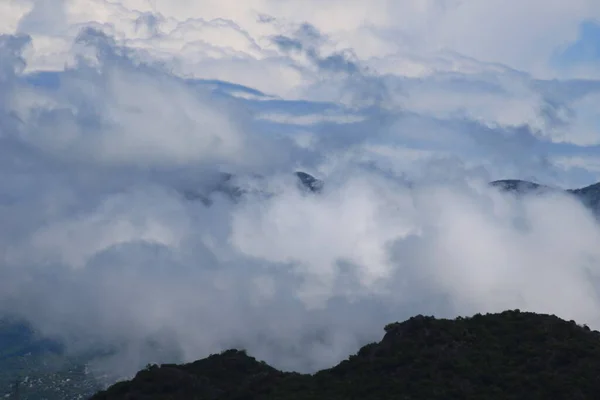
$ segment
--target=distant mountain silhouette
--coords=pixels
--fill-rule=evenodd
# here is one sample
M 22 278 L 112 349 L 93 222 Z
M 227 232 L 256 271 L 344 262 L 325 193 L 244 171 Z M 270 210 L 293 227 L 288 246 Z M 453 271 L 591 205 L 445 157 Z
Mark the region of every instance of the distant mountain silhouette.
M 521 180 L 507 179 L 490 182 L 490 185 L 506 192 L 510 192 L 521 195 L 534 194 L 540 194 L 552 192 L 562 192 L 574 195 L 587 206 L 600 213 L 600 183 L 577 189 L 571 189 L 565 190 L 533 182 Z M 202 191 L 192 190 L 184 190 L 183 195 L 190 200 L 199 200 L 209 207 L 212 203 L 212 195 L 218 193 L 234 201 L 238 200 L 244 195 L 245 191 L 235 183 L 235 176 L 229 173 L 221 173 L 209 184 L 204 187 Z M 324 189 L 325 182 L 303 171 L 296 171 L 294 174 L 297 180 L 299 188 L 308 192 L 318 194 Z
M 600 211 L 600 182 L 583 188 L 578 189 L 568 190 L 569 193 L 571 193 L 577 197 L 588 206 L 592 208 L 597 211 Z
M 597 399 L 600 392 L 600 333 L 550 315 L 527 313 L 517 310 L 450 320 L 416 316 L 404 322 L 385 326 L 385 335 L 380 342 L 369 344 L 336 366 L 310 375 L 282 372 L 249 356 L 243 351 L 231 350 L 185 365 L 150 366 L 136 375 L 132 380 L 118 383 L 94 396 L 91 400 L 154 399 L 240 400 L 244 399 L 263 400 L 328 400 L 433 399 Z
M 491 182 L 490 185 L 498 188 L 505 191 L 521 193 L 528 193 L 540 191 L 546 191 L 561 190 L 544 185 L 528 181 L 507 179 L 508 180 L 499 180 Z
M 561 191 L 573 195 L 581 201 L 587 206 L 591 208 L 596 212 L 600 212 L 600 182 L 581 188 L 564 190 L 528 181 L 518 180 L 499 180 L 489 183 L 493 186 L 505 191 L 512 192 L 519 194 L 525 194 L 555 192 L 559 192 Z
M 212 205 L 213 201 L 211 197 L 214 194 L 218 194 L 223 195 L 233 201 L 239 200 L 245 193 L 244 189 L 235 184 L 235 175 L 228 173 L 219 173 L 215 179 L 208 184 L 201 190 L 184 190 L 183 195 L 189 200 L 195 200 L 200 201 L 207 206 Z M 296 177 L 299 188 L 310 193 L 317 193 L 321 192 L 324 186 L 324 182 L 305 172 L 298 171 L 293 174 Z M 262 179 L 260 176 L 254 178 Z
M 302 188 L 312 192 L 319 193 L 323 188 L 324 182 L 318 179 L 307 173 L 298 170 L 295 174 L 299 181 Z

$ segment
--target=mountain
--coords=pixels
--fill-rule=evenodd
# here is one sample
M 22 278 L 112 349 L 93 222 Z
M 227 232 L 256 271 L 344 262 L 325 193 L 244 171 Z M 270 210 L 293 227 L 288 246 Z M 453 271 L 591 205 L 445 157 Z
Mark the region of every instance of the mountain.
M 545 192 L 559 190 L 552 187 L 528 181 L 506 179 L 508 180 L 499 180 L 491 182 L 490 185 L 495 187 L 503 191 L 510 192 L 514 192 L 520 194 L 525 194 L 539 192 Z
M 599 215 L 600 215 L 600 182 L 581 188 L 564 190 L 528 181 L 518 180 L 496 180 L 489 184 L 503 191 L 510 192 L 521 195 L 536 194 L 540 194 L 554 192 L 563 192 L 572 195 Z
M 574 196 L 584 204 L 600 214 L 600 182 L 583 188 L 565 190 L 533 182 L 521 180 L 506 179 L 490 182 L 490 185 L 503 191 L 510 192 L 520 195 L 541 194 L 555 192 L 562 192 L 570 194 Z M 198 200 L 202 202 L 207 206 L 213 205 L 212 195 L 219 193 L 234 201 L 238 200 L 248 191 L 236 184 L 235 175 L 227 173 L 220 173 L 212 182 L 205 186 L 203 191 L 184 190 L 183 195 L 189 200 Z M 297 180 L 299 188 L 308 193 L 318 194 L 324 189 L 325 182 L 303 171 L 296 171 L 294 174 Z M 256 177 L 259 181 L 262 177 Z
M 600 211 L 600 182 L 583 188 L 570 190 L 567 191 L 571 193 L 577 197 L 585 203 L 588 206 L 597 211 Z
M 539 192 L 563 192 L 572 194 L 581 199 L 586 201 L 591 205 L 597 205 L 600 201 L 600 182 L 578 189 L 569 189 L 565 190 L 529 181 L 505 179 L 507 180 L 497 180 L 490 183 L 490 185 L 504 191 L 525 194 Z
M 323 188 L 324 182 L 318 179 L 307 173 L 300 171 L 294 172 L 299 181 L 300 187 L 310 192 L 314 192 L 316 193 L 320 192 Z
M 230 350 L 189 364 L 150 366 L 139 372 L 132 380 L 118 383 L 93 396 L 92 400 L 138 399 L 255 400 L 298 400 L 321 399 L 326 400 L 435 399 L 597 399 L 600 392 L 600 333 L 552 315 L 528 313 L 516 310 L 451 320 L 420 316 L 386 326 L 383 340 L 363 347 L 358 352 L 336 366 L 310 375 L 282 372 L 247 355 L 244 351 Z
M 229 173 L 220 173 L 209 183 L 204 185 L 203 190 L 183 190 L 182 192 L 185 198 L 192 201 L 197 200 L 201 201 L 205 206 L 211 206 L 213 202 L 212 197 L 215 194 L 223 195 L 233 201 L 237 201 L 248 191 L 236 184 L 235 176 Z M 309 193 L 318 193 L 323 190 L 324 182 L 305 172 L 301 171 L 297 171 L 293 174 L 296 178 L 299 189 Z M 253 178 L 259 181 L 263 179 L 261 176 L 254 176 Z M 263 192 L 267 196 L 270 194 Z

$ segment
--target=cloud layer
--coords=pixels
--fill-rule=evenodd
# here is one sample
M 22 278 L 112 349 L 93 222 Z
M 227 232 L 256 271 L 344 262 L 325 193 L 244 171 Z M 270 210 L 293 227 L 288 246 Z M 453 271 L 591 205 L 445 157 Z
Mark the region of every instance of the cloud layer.
M 597 1 L 523 1 L 508 7 L 495 1 L 328 1 L 311 2 L 256 0 L 244 2 L 134 1 L 11 1 L 0 3 L 0 177 L 0 311 L 26 318 L 45 333 L 64 339 L 73 351 L 99 345 L 116 348 L 115 357 L 96 361 L 126 375 L 147 362 L 196 359 L 230 347 L 241 347 L 281 368 L 308 371 L 329 366 L 381 335 L 382 325 L 420 313 L 451 316 L 516 308 L 552 313 L 600 328 L 600 228 L 592 212 L 568 196 L 555 193 L 519 198 L 487 186 L 492 179 L 523 178 L 563 187 L 577 187 L 600 181 L 600 133 L 595 99 L 600 95 L 600 82 L 594 74 L 595 57 L 577 55 L 595 32 L 589 17 L 600 16 Z M 298 186 L 292 172 L 301 169 L 326 181 L 322 193 L 309 193 Z

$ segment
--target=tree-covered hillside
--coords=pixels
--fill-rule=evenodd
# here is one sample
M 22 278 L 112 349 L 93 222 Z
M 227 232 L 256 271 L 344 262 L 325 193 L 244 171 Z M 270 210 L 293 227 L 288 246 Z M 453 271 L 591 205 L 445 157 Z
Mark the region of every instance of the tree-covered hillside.
M 249 356 L 243 351 L 231 350 L 190 364 L 151 366 L 140 372 L 130 381 L 118 383 L 94 396 L 93 400 L 132 399 L 153 399 L 244 400 L 256 399 L 305 400 L 391 399 L 597 399 L 600 392 L 600 333 L 554 316 L 520 312 L 516 310 L 453 320 L 436 319 L 432 317 L 416 316 L 407 321 L 386 326 L 384 339 L 365 346 L 356 354 L 334 367 L 311 375 L 281 372 Z

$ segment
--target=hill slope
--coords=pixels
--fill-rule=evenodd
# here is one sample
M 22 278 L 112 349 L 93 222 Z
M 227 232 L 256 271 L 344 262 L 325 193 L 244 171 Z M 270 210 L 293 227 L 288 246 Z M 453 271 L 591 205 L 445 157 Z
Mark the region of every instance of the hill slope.
M 311 375 L 281 372 L 247 355 L 244 351 L 231 350 L 190 364 L 153 366 L 141 371 L 130 381 L 118 383 L 94 396 L 92 400 L 127 399 L 258 399 L 300 400 L 305 399 L 591 399 L 596 399 L 600 390 L 600 333 L 554 316 L 508 311 L 500 314 L 477 315 L 471 318 L 447 320 L 418 316 L 402 323 L 389 324 L 385 329 L 386 334 L 380 342 L 365 346 L 356 354 L 334 367 Z

